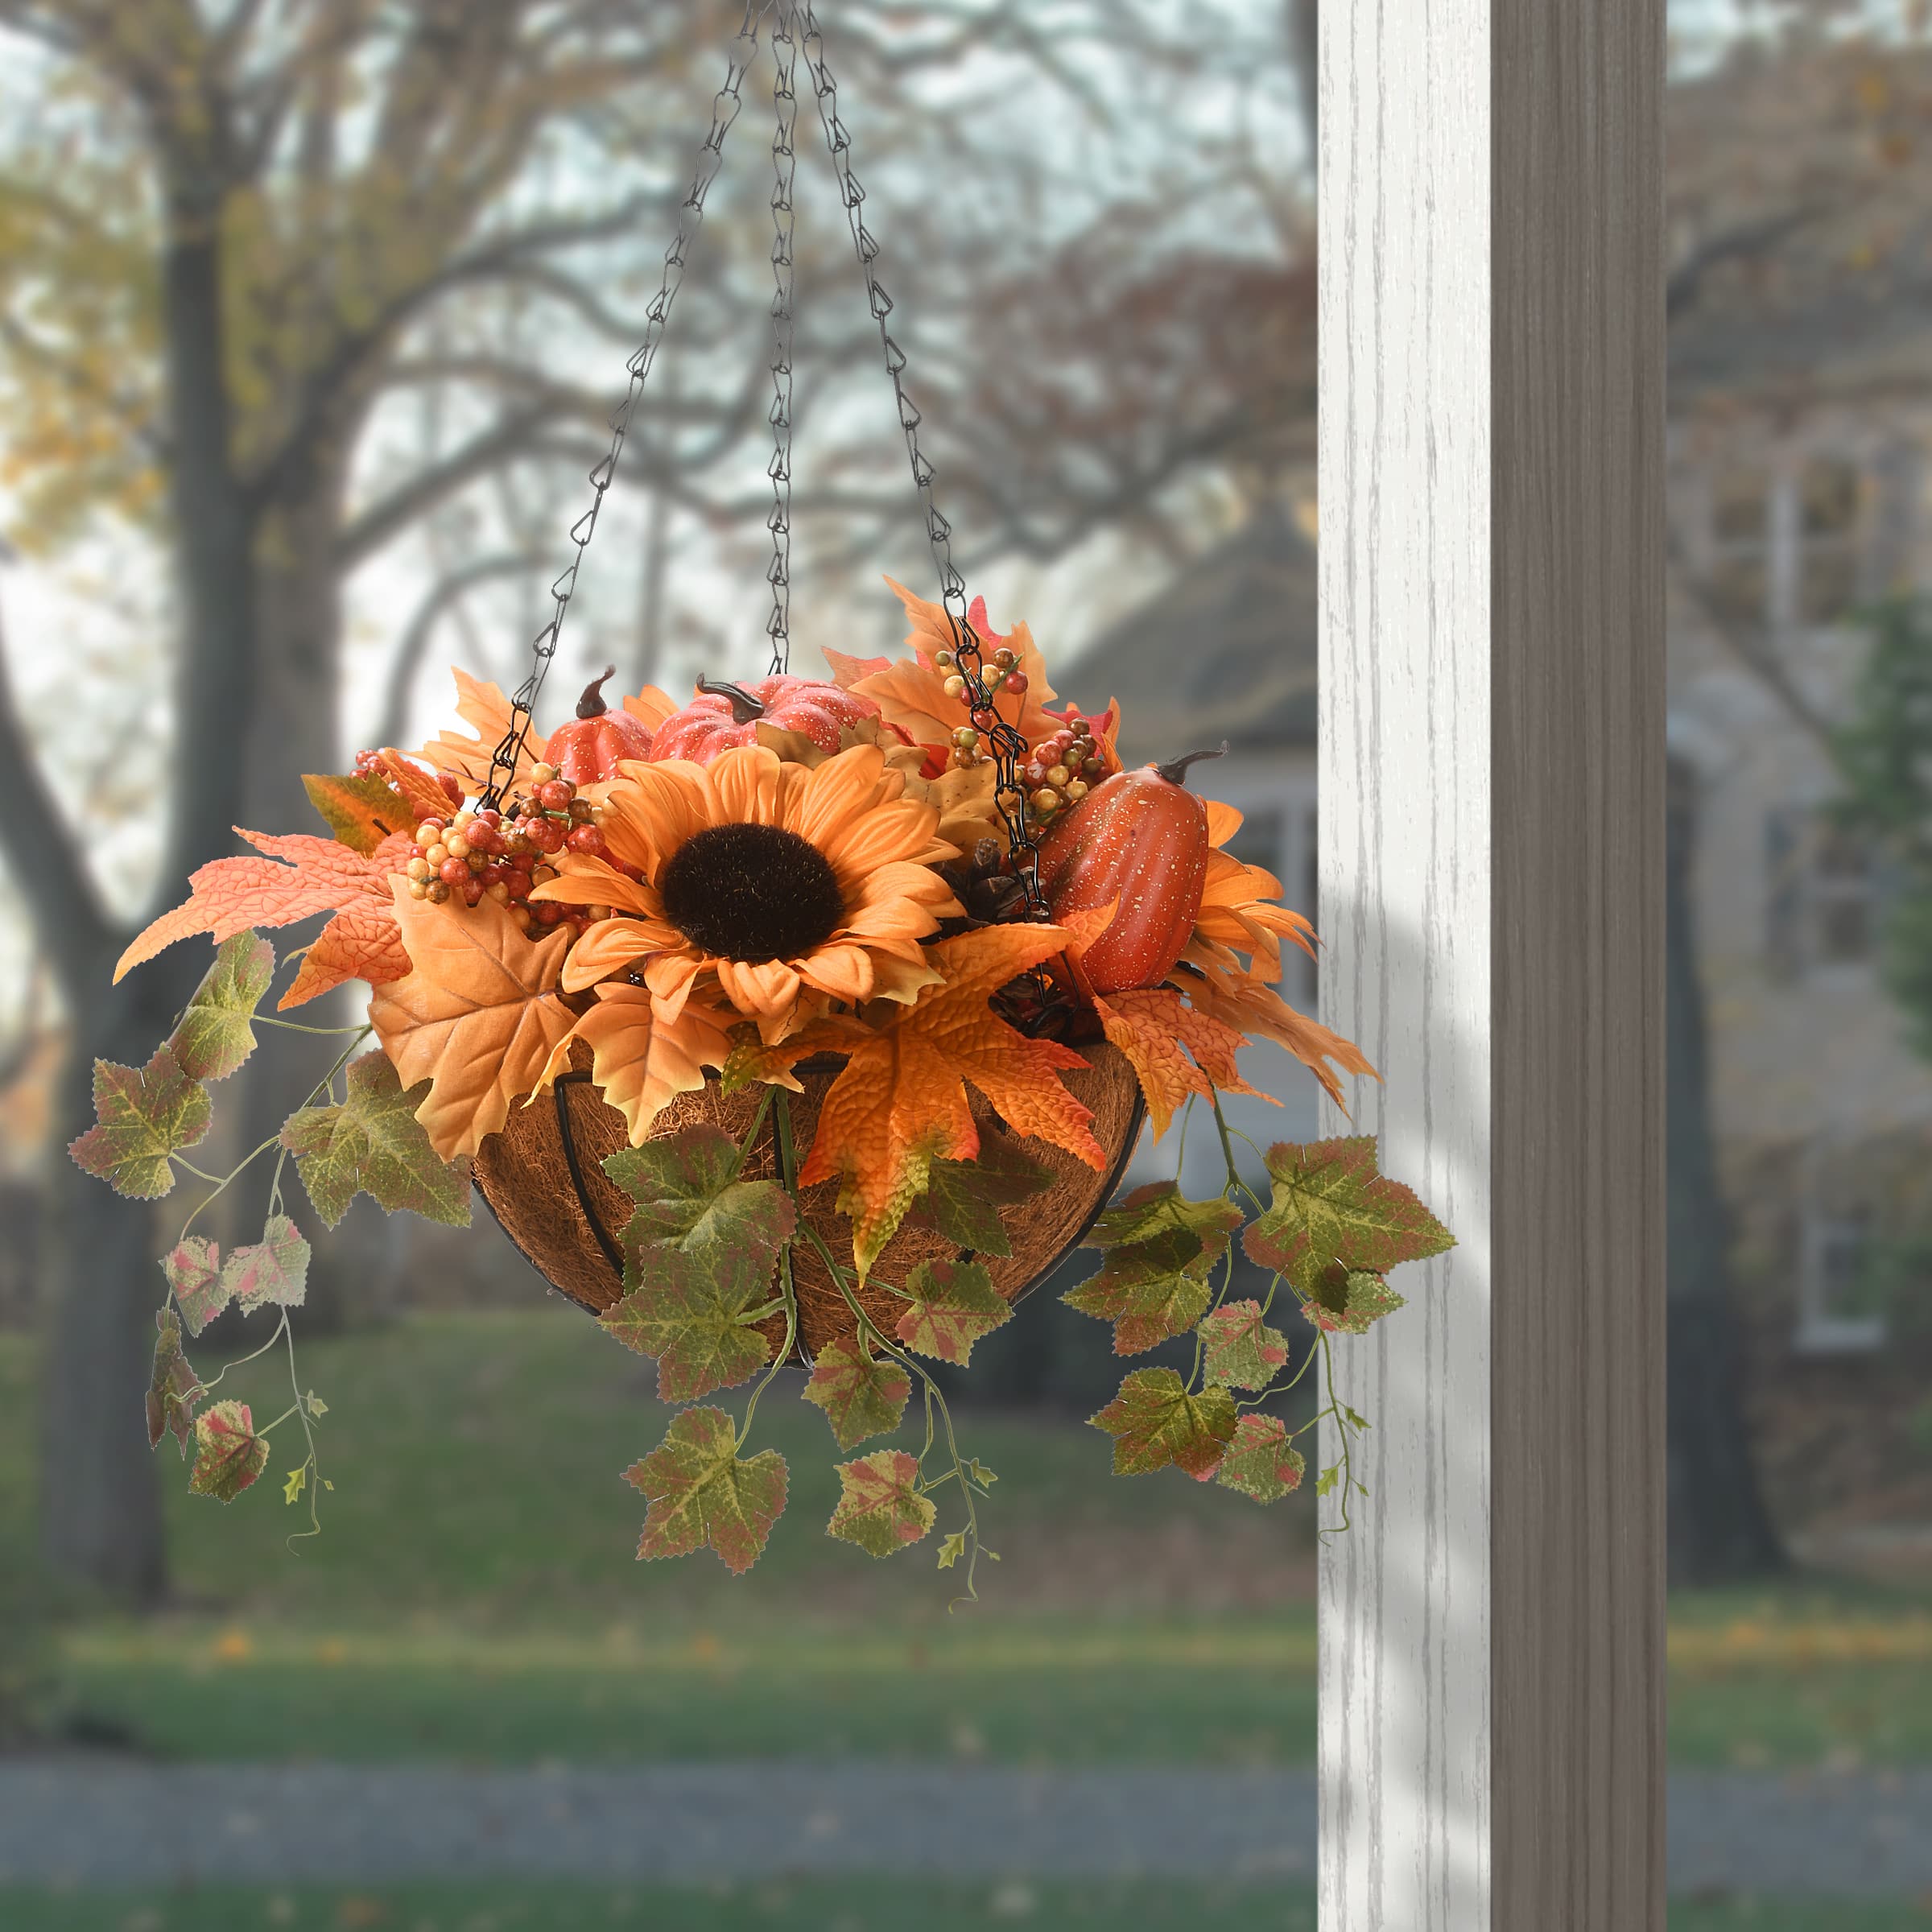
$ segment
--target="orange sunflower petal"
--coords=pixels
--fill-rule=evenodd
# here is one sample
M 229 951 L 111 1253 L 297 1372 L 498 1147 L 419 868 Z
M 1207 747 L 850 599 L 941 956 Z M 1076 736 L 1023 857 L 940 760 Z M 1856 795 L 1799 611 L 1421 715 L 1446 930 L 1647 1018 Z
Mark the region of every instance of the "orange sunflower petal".
M 563 968 L 562 983 L 566 991 L 576 993 L 662 950 L 664 943 L 650 923 L 625 918 L 601 921 L 590 926 L 572 948 Z

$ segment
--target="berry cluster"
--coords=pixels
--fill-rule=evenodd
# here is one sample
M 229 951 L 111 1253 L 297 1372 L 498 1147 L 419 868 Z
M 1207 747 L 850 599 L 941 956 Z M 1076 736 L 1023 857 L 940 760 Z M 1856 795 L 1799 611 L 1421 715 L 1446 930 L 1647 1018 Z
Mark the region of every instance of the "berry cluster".
M 1091 725 L 1084 717 L 1070 712 L 1067 723 L 1034 747 L 1020 774 L 1028 789 L 1029 812 L 1044 825 L 1087 796 L 1092 780 L 1104 775 L 1105 752 L 1094 739 Z
M 972 709 L 969 724 L 953 731 L 949 763 L 956 769 L 970 769 L 988 755 L 980 741 L 982 733 L 990 733 L 999 721 L 997 712 L 988 706 Z M 990 676 L 972 694 L 976 696 L 982 689 L 989 696 L 1000 691 L 1018 696 L 1024 693 L 1029 683 L 1026 674 L 1018 669 L 1017 654 L 1008 646 L 997 648 L 989 662 Z M 968 678 L 959 670 L 956 654 L 943 649 L 935 655 L 935 666 L 946 675 L 943 687 L 947 698 L 963 701 L 968 699 Z
M 353 768 L 355 777 L 374 775 L 382 777 L 391 790 L 400 794 L 401 789 L 386 767 L 385 753 L 378 749 L 365 748 L 356 752 Z M 464 795 L 461 780 L 456 774 L 447 770 L 436 774 L 436 782 L 454 807 L 461 807 Z
M 577 795 L 577 787 L 550 765 L 539 763 L 531 770 L 530 796 L 512 798 L 502 810 L 487 805 L 463 806 L 461 787 L 449 774 L 440 774 L 446 791 L 456 783 L 452 816 L 426 818 L 416 828 L 413 852 L 404 869 L 411 897 L 440 905 L 455 900 L 473 907 L 487 897 L 504 906 L 521 931 L 564 929 L 574 939 L 591 923 L 612 916 L 609 906 L 574 906 L 530 900 L 533 887 L 558 876 L 551 860 L 563 851 L 608 858 L 601 807 Z M 621 870 L 636 877 L 634 869 L 613 860 Z

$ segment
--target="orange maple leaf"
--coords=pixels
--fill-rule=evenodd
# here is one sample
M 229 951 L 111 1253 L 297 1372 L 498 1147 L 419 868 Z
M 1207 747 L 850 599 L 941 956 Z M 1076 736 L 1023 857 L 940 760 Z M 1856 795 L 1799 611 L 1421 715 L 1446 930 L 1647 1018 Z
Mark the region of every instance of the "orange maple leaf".
M 365 856 L 333 840 L 310 835 L 267 835 L 235 828 L 265 857 L 243 856 L 213 861 L 194 871 L 188 901 L 155 919 L 131 942 L 116 964 L 114 980 L 180 939 L 207 931 L 217 943 L 247 929 L 283 927 L 328 910 L 350 916 L 341 934 L 332 920 L 316 943 L 324 956 L 312 971 L 308 962 L 279 1004 L 283 1009 L 301 1002 L 349 977 L 367 976 L 363 964 L 390 977 L 409 969 L 407 955 L 376 946 L 374 928 L 382 923 L 394 928 L 389 875 L 404 864 L 414 847 L 411 833 L 395 833 Z
M 447 731 L 428 741 L 416 755 L 437 772 L 447 770 L 456 774 L 472 793 L 480 793 L 489 782 L 493 752 L 511 727 L 513 715 L 510 700 L 495 683 L 478 680 L 459 667 L 452 667 L 458 693 L 457 716 L 473 728 L 473 737 Z M 530 768 L 543 759 L 546 739 L 532 729 L 519 753 L 511 780 L 512 790 L 527 786 Z
M 658 1113 L 679 1093 L 697 1090 L 706 1084 L 705 1067 L 723 1068 L 732 1051 L 727 1029 L 740 1018 L 733 1010 L 720 1011 L 696 998 L 687 999 L 672 1020 L 658 1017 L 648 989 L 620 982 L 599 986 L 597 1000 L 553 1050 L 543 1075 L 545 1085 L 568 1065 L 571 1044 L 581 1040 L 592 1052 L 592 1076 L 607 1103 L 624 1115 L 633 1146 L 642 1145 Z
M 1341 1085 L 1329 1062 L 1350 1073 L 1381 1079 L 1378 1072 L 1353 1042 L 1291 1008 L 1254 973 L 1245 969 L 1227 948 L 1203 944 L 1198 939 L 1183 952 L 1183 961 L 1196 971 L 1184 976 L 1187 1000 L 1195 1009 L 1246 1035 L 1273 1040 L 1309 1067 L 1335 1104 L 1343 1105 Z
M 1130 1061 L 1140 1081 L 1157 1141 L 1166 1133 L 1174 1112 L 1191 1096 L 1210 1099 L 1214 1090 L 1255 1095 L 1278 1105 L 1280 1101 L 1252 1088 L 1239 1073 L 1236 1055 L 1245 1042 L 1241 1031 L 1221 1020 L 1184 1004 L 1181 994 L 1168 986 L 1091 996 L 1108 1040 Z
M 390 902 L 386 895 L 380 902 L 345 909 L 331 919 L 303 955 L 297 974 L 278 1003 L 279 1010 L 293 1007 L 349 980 L 361 980 L 376 986 L 407 975 L 412 965 Z
M 1055 1041 L 1028 1039 L 998 1017 L 987 1004 L 989 996 L 1021 972 L 1062 951 L 1070 935 L 1062 928 L 1029 925 L 992 926 L 930 947 L 926 957 L 946 980 L 875 1027 L 843 1016 L 820 1022 L 797 1038 L 801 1053 L 825 1047 L 848 1054 L 848 1062 L 826 1096 L 801 1183 L 839 1179 L 838 1206 L 853 1222 L 854 1261 L 862 1279 L 928 1180 L 932 1158 L 973 1159 L 980 1145 L 964 1088 L 970 1081 L 1015 1131 L 1049 1141 L 1102 1170 L 1107 1157 L 1088 1129 L 1092 1116 L 1057 1077 L 1059 1071 L 1086 1066 L 1080 1056 Z
M 568 940 L 559 933 L 534 943 L 522 934 L 501 906 L 486 898 L 473 908 L 411 899 L 398 881 L 394 906 L 413 970 L 377 990 L 369 1012 L 378 1035 L 406 1088 L 428 1079 L 431 1088 L 415 1114 L 442 1159 L 474 1152 L 484 1137 L 503 1126 L 511 1102 L 539 1087 L 559 1043 L 572 1030 L 576 1017 L 564 1002 L 557 984 Z

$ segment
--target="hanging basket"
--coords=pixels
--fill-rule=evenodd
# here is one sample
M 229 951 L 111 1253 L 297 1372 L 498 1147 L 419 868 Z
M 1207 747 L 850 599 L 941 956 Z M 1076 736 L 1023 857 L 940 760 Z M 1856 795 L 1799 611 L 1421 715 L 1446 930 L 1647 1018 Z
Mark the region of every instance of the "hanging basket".
M 473 1161 L 473 1178 L 495 1219 L 535 1268 L 560 1291 L 591 1311 L 602 1313 L 623 1295 L 621 1236 L 634 1204 L 603 1172 L 604 1158 L 628 1145 L 626 1123 L 588 1080 L 587 1055 L 547 1094 L 513 1111 L 506 1128 L 484 1141 Z M 1145 1117 L 1139 1083 L 1125 1058 L 1104 1042 L 1081 1046 L 1090 1067 L 1064 1073 L 1065 1085 L 1092 1113 L 1092 1133 L 1110 1158 L 1103 1173 L 1058 1148 L 1030 1137 L 1024 1143 L 1027 1158 L 1054 1177 L 1051 1187 L 1003 1211 L 1011 1255 L 980 1255 L 1001 1295 L 1014 1302 L 1046 1278 L 1090 1228 L 1121 1179 Z M 856 1327 L 850 1307 L 811 1244 L 800 1240 L 791 1249 L 802 1356 L 807 1360 Z M 963 1251 L 934 1231 L 907 1224 L 885 1247 L 858 1297 L 872 1319 L 890 1334 L 906 1303 L 890 1290 L 921 1260 L 960 1258 Z M 741 1141 L 761 1102 L 756 1087 L 725 1092 L 714 1077 L 704 1089 L 680 1096 L 659 1114 L 647 1137 L 656 1140 L 701 1123 L 714 1125 Z M 799 1145 L 809 1145 L 825 1095 L 844 1062 L 825 1055 L 801 1063 L 795 1071 L 805 1090 L 791 1100 Z M 802 1191 L 799 1208 L 835 1256 L 850 1256 L 850 1224 L 835 1207 L 838 1184 L 829 1180 Z M 744 1165 L 745 1179 L 774 1178 L 778 1170 L 772 1125 L 768 1119 Z M 1005 1137 L 1011 1131 L 976 1092 L 969 1098 L 982 1138 Z M 782 1323 L 774 1320 L 773 1346 L 782 1344 Z

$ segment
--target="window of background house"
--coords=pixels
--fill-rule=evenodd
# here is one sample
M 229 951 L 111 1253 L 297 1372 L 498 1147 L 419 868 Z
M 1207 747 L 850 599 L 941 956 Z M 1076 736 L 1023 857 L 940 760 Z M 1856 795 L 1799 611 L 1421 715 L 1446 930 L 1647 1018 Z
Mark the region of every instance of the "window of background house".
M 1770 480 L 1768 471 L 1757 468 L 1740 468 L 1720 473 L 1715 482 L 1711 507 L 1711 568 L 1708 594 L 1723 616 L 1735 622 L 1759 625 L 1765 621 L 1768 612 Z
M 1766 821 L 1767 950 L 1774 964 L 1787 973 L 1869 964 L 1874 956 L 1878 928 L 1878 867 L 1870 844 L 1838 827 L 1827 815 L 1811 807 L 1786 807 L 1770 813 Z
M 1821 1355 L 1868 1352 L 1884 1345 L 1887 1327 L 1883 1314 L 1869 1311 L 1862 1292 L 1864 1259 L 1871 1237 L 1870 1216 L 1862 1212 L 1834 1212 L 1808 1203 L 1804 1212 L 1798 1318 L 1794 1344 L 1801 1352 Z
M 1801 549 L 1798 585 L 1798 614 L 1802 623 L 1828 625 L 1843 618 L 1858 596 L 1858 538 L 1861 494 L 1860 472 L 1852 463 L 1835 459 L 1818 459 L 1806 465 L 1800 481 L 1799 530 Z

